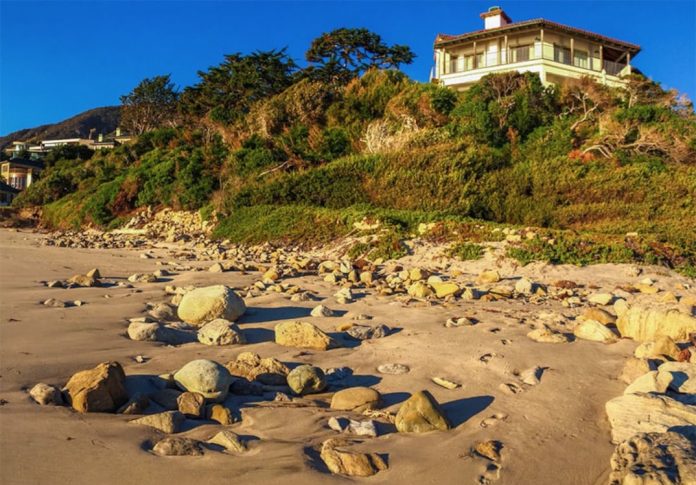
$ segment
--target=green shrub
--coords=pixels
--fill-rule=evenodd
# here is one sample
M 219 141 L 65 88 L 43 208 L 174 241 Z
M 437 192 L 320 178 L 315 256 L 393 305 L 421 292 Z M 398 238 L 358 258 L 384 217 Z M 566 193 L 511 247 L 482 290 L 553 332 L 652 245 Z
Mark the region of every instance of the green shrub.
M 464 261 L 469 260 L 474 260 L 478 259 L 483 255 L 484 249 L 481 245 L 470 243 L 458 243 L 449 249 L 448 255 Z

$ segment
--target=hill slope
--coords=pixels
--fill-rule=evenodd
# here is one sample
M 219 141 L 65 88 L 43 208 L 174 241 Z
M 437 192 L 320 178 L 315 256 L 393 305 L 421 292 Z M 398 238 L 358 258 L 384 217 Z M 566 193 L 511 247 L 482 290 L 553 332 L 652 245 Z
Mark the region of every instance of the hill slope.
M 77 137 L 87 138 L 91 129 L 95 129 L 97 133 L 109 133 L 114 131 L 117 127 L 120 121 L 120 107 L 116 106 L 108 106 L 89 110 L 57 123 L 42 125 L 37 127 L 18 130 L 0 138 L 0 150 L 14 141 L 25 140 L 55 139 Z

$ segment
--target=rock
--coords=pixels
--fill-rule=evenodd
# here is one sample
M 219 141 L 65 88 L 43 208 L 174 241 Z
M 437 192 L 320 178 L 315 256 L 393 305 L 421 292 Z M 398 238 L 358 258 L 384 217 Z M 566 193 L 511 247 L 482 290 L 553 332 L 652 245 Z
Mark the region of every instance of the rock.
M 246 447 L 242 441 L 239 438 L 237 434 L 229 430 L 224 430 L 219 432 L 205 443 L 221 446 L 227 451 L 240 453 L 246 451 Z
M 406 374 L 410 371 L 409 367 L 405 365 L 397 363 L 389 363 L 387 364 L 383 364 L 377 367 L 378 372 L 385 374 L 396 375 Z
M 617 319 L 617 325 L 621 335 L 642 342 L 655 339 L 660 336 L 667 336 L 678 342 L 688 341 L 690 333 L 696 332 L 696 317 L 680 312 L 676 309 L 665 309 L 649 307 L 641 307 L 633 306 Z
M 696 365 L 688 362 L 665 362 L 658 367 L 658 374 L 664 377 L 669 383 L 669 388 L 675 392 L 685 394 L 696 394 Z
M 422 281 L 417 281 L 410 285 L 408 289 L 408 294 L 414 298 L 426 298 L 433 295 L 433 291 L 427 284 Z
M 205 323 L 218 319 L 224 319 L 230 321 L 235 321 L 245 313 L 246 307 L 244 301 L 229 287 L 222 285 L 217 285 L 194 289 L 183 296 L 178 308 L 178 315 L 180 319 L 188 323 L 199 326 Z
M 68 279 L 68 283 L 75 286 L 84 287 L 93 287 L 98 285 L 98 281 L 95 277 L 91 276 L 83 275 L 75 275 Z
M 280 275 L 278 270 L 275 268 L 269 268 L 262 276 L 262 281 L 272 283 L 280 279 Z
M 377 437 L 377 432 L 376 427 L 374 421 L 370 420 L 362 421 L 362 422 L 353 420 L 351 419 L 346 429 L 347 432 L 360 436 Z
M 656 370 L 657 367 L 648 360 L 641 359 L 633 357 L 628 359 L 625 363 L 621 373 L 619 379 L 628 384 L 629 384 L 639 377 L 653 370 Z
M 452 381 L 445 379 L 441 377 L 435 377 L 431 379 L 434 383 L 440 386 L 451 390 L 452 390 L 462 386 L 461 385 Z
M 225 406 L 221 404 L 212 404 L 207 407 L 206 412 L 206 418 L 210 420 L 215 421 L 222 425 L 230 425 L 236 422 L 231 410 Z
M 154 453 L 161 456 L 199 456 L 203 455 L 203 451 L 199 441 L 183 437 L 166 437 L 155 444 L 153 448 Z
M 574 335 L 581 339 L 607 343 L 612 343 L 616 341 L 616 335 L 608 328 L 604 325 L 594 320 L 585 320 L 574 329 Z
M 347 335 L 357 340 L 364 340 L 382 338 L 388 335 L 390 331 L 389 327 L 383 324 L 374 326 L 358 325 L 353 325 L 346 330 Z
M 178 410 L 178 400 L 182 392 L 177 389 L 167 388 L 163 388 L 149 394 L 149 399 L 157 404 L 166 410 Z
M 326 378 L 324 373 L 320 368 L 309 365 L 301 365 L 290 371 L 287 377 L 287 382 L 292 391 L 298 395 L 302 395 L 321 392 L 326 386 Z
M 100 279 L 102 277 L 98 268 L 93 268 L 86 273 L 86 276 L 91 277 L 96 279 Z
M 43 383 L 38 383 L 29 392 L 30 397 L 37 403 L 41 405 L 63 405 L 64 401 L 60 389 L 55 386 Z
M 381 405 L 381 396 L 379 392 L 368 387 L 352 387 L 336 392 L 333 396 L 330 405 L 331 409 L 349 411 L 361 412 L 370 409 L 378 409 Z
M 620 317 L 626 313 L 629 309 L 630 308 L 628 304 L 625 299 L 621 298 L 617 298 L 613 305 L 613 307 L 614 311 L 618 317 Z
M 499 282 L 501 280 L 501 276 L 497 270 L 487 270 L 480 273 L 477 278 L 477 283 L 482 284 L 490 284 Z
M 493 440 L 479 442 L 475 444 L 472 450 L 474 454 L 492 461 L 497 463 L 501 461 L 501 456 L 500 452 L 503 447 L 502 442 Z
M 467 317 L 460 317 L 456 318 L 454 317 L 448 319 L 445 324 L 445 327 L 451 328 L 456 327 L 471 326 L 475 324 L 473 320 Z
M 68 401 L 77 412 L 114 412 L 129 399 L 125 387 L 125 374 L 119 362 L 104 362 L 92 369 L 81 371 L 73 375 L 66 384 L 65 390 Z
M 663 359 L 668 358 L 676 361 L 681 351 L 674 341 L 669 336 L 660 336 L 654 340 L 641 343 L 634 351 L 634 356 L 643 359 Z
M 427 391 L 423 390 L 415 393 L 406 401 L 401 406 L 395 418 L 394 424 L 399 432 L 412 432 L 419 433 L 437 430 L 449 430 L 451 426 L 447 418 L 437 402 L 431 394 Z
M 130 421 L 131 423 L 148 426 L 164 433 L 170 434 L 179 432 L 182 424 L 185 420 L 184 415 L 177 411 L 167 411 L 165 412 L 149 415 Z
M 309 322 L 296 321 L 294 322 L 287 322 L 279 323 L 275 328 L 275 342 L 280 345 L 293 347 L 304 348 L 319 350 L 327 350 L 336 347 L 337 343 L 330 337 L 317 327 Z
M 616 322 L 616 318 L 611 314 L 605 310 L 595 307 L 588 307 L 579 317 L 584 320 L 593 320 L 598 322 L 604 325 L 613 324 Z
M 528 279 L 523 277 L 518 280 L 515 285 L 515 292 L 526 295 L 532 295 L 534 288 L 534 284 Z
M 53 307 L 60 308 L 64 308 L 68 306 L 65 302 L 58 300 L 54 298 L 49 298 L 43 302 L 43 305 Z
M 616 448 L 611 458 L 611 467 L 612 471 L 609 478 L 609 485 L 675 485 L 696 483 L 696 443 L 675 432 L 664 433 L 640 433 L 620 443 Z
M 193 392 L 184 392 L 177 397 L 177 404 L 178 410 L 187 417 L 195 418 L 199 418 L 203 416 L 205 408 L 205 399 L 203 395 Z
M 148 322 L 132 321 L 129 325 L 127 331 L 129 338 L 136 341 L 158 341 L 158 332 L 161 325 L 156 322 Z
M 149 405 L 150 401 L 148 396 L 142 393 L 137 392 L 122 406 L 117 410 L 117 414 L 136 415 L 144 414 Z
M 332 310 L 325 306 L 320 304 L 314 308 L 313 308 L 311 312 L 311 316 L 316 317 L 330 317 L 334 315 L 334 313 Z
M 140 282 L 147 283 L 152 283 L 157 282 L 157 277 L 153 274 L 134 273 L 128 277 L 128 281 L 132 283 Z
M 342 451 L 337 449 L 341 442 L 331 439 L 324 442 L 321 449 L 320 456 L 328 468 L 332 473 L 350 476 L 365 477 L 371 476 L 382 470 L 387 469 L 387 465 L 378 454 L 372 453 L 367 454 Z
M 216 319 L 200 327 L 197 333 L 198 341 L 204 344 L 217 346 L 239 344 L 245 344 L 246 340 L 243 333 L 236 324 L 224 319 Z
M 554 331 L 544 326 L 540 328 L 533 330 L 527 334 L 527 337 L 537 342 L 544 343 L 567 343 L 569 340 L 567 336 L 559 332 Z
M 232 375 L 245 378 L 250 381 L 257 381 L 263 384 L 275 386 L 287 385 L 287 374 L 290 372 L 287 366 L 275 358 L 262 358 L 257 354 L 250 352 L 243 352 L 237 356 L 237 360 L 227 363 L 226 367 Z
M 159 321 L 172 322 L 177 320 L 176 310 L 170 305 L 166 303 L 158 303 L 148 312 L 150 316 L 154 319 Z
M 635 379 L 624 391 L 624 394 L 645 393 L 651 392 L 664 393 L 668 388 L 673 377 L 668 373 L 663 373 L 661 374 L 656 371 L 651 371 Z
M 638 283 L 634 285 L 635 289 L 644 294 L 655 294 L 659 292 L 661 290 L 657 287 L 652 285 L 650 285 L 643 283 Z
M 196 392 L 200 393 L 208 400 L 219 402 L 223 401 L 227 397 L 232 380 L 232 378 L 227 369 L 218 363 L 213 361 L 202 359 L 189 362 L 174 374 L 174 380 L 177 386 L 185 391 Z
M 212 265 L 208 268 L 208 271 L 212 273 L 221 273 L 225 271 L 224 267 L 221 263 L 217 262 Z
M 447 298 L 445 297 L 456 295 L 460 290 L 459 286 L 455 283 L 451 282 L 429 282 L 430 286 L 435 290 L 435 293 L 438 298 Z
M 608 305 L 612 303 L 614 299 L 614 295 L 610 293 L 596 293 L 588 296 L 588 301 L 595 304 L 600 305 Z
M 690 434 L 692 438 L 696 438 L 696 434 L 692 431 L 696 425 L 696 406 L 687 405 L 665 395 L 645 393 L 627 394 L 615 398 L 607 402 L 605 406 L 608 418 L 612 428 L 612 437 L 614 444 L 626 440 L 638 433 L 645 432 L 665 432 L 674 428 L 678 428 Z
M 531 386 L 539 384 L 544 371 L 543 367 L 536 366 L 525 370 L 520 373 L 520 378 L 524 384 L 531 385 Z
M 46 286 L 50 288 L 63 288 L 63 282 L 58 280 L 53 280 L 46 283 Z

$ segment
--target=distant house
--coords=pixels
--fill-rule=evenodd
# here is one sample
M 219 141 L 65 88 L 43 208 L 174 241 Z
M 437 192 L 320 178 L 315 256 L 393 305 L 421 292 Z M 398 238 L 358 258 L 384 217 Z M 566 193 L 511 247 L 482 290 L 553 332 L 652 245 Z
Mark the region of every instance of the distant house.
M 9 160 L 0 162 L 0 174 L 5 181 L 7 185 L 19 191 L 23 190 L 30 186 L 43 170 L 44 166 L 43 162 L 39 160 L 20 158 L 15 157 Z
M 4 182 L 0 181 L 0 206 L 6 206 L 10 205 L 12 201 L 20 191 L 7 184 Z
M 544 85 L 559 84 L 565 80 L 590 76 L 605 84 L 612 86 L 624 85 L 621 76 L 632 73 L 631 61 L 640 51 L 640 47 L 634 44 L 543 19 L 538 19 L 515 22 L 499 7 L 493 7 L 480 15 L 484 22 L 484 29 L 459 35 L 438 34 L 434 43 L 435 55 L 435 66 L 433 77 L 443 84 L 458 89 L 465 89 L 488 74 L 513 71 L 538 73 Z

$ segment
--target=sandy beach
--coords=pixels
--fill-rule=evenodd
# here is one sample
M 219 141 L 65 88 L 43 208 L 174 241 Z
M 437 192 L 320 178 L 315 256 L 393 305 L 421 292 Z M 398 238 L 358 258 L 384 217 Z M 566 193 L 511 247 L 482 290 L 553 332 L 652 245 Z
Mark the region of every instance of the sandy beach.
M 626 384 L 617 378 L 637 344 L 626 338 L 610 345 L 578 339 L 564 344 L 537 343 L 526 336 L 534 322 L 573 319 L 582 308 L 569 308 L 552 299 L 533 304 L 523 299 L 477 300 L 432 303 L 379 295 L 369 289 L 356 290 L 355 302 L 339 305 L 332 297 L 337 288 L 314 274 L 282 280 L 316 293 L 338 316 L 309 317 L 310 310 L 320 301 L 293 302 L 284 293 L 268 293 L 245 299 L 248 310 L 238 323 L 249 343 L 215 347 L 196 342 L 173 346 L 127 338 L 128 319 L 144 315 L 148 304 L 170 301 L 164 286 L 202 286 L 223 284 L 240 290 L 260 280 L 260 272 L 177 271 L 155 283 L 133 283 L 133 287 L 47 288 L 42 281 L 65 279 L 98 267 L 102 277 L 118 282 L 137 272 L 152 272 L 163 267 L 158 262 L 175 260 L 166 244 L 152 251 L 153 259 L 141 259 L 141 249 L 72 249 L 40 245 L 42 236 L 27 230 L 0 230 L 0 481 L 5 484 L 93 483 L 224 483 L 243 480 L 247 483 L 269 483 L 276 480 L 291 484 L 357 482 L 407 484 L 488 483 L 513 484 L 606 484 L 613 446 L 604 403 L 622 394 Z M 39 381 L 61 387 L 76 372 L 107 361 L 119 361 L 128 377 L 174 372 L 190 360 L 205 358 L 225 364 L 246 350 L 278 359 L 289 366 L 312 364 L 325 370 L 346 367 L 352 371 L 340 387 L 369 386 L 381 392 L 385 410 L 395 412 L 414 391 L 429 390 L 451 420 L 452 430 L 417 434 L 399 433 L 389 422 L 377 420 L 377 438 L 356 438 L 351 450 L 382 454 L 389 468 L 367 479 L 331 475 L 318 457 L 317 446 L 338 434 L 327 426 L 328 418 L 351 416 L 350 412 L 330 410 L 331 391 L 313 395 L 300 406 L 280 405 L 261 396 L 230 395 L 224 404 L 238 412 L 242 420 L 228 427 L 248 442 L 248 451 L 238 454 L 206 452 L 203 456 L 163 457 L 151 453 L 151 445 L 162 435 L 150 428 L 129 423 L 133 416 L 102 413 L 79 414 L 69 407 L 38 406 L 26 392 Z M 524 276 L 542 283 L 568 279 L 599 292 L 612 290 L 625 281 L 637 282 L 633 266 L 605 265 L 583 268 L 537 264 L 519 268 L 488 256 L 480 260 L 451 264 L 472 280 L 482 270 L 497 267 L 504 279 Z M 272 334 L 276 323 L 307 319 L 346 345 L 327 351 L 310 351 L 276 345 Z M 371 324 L 383 323 L 394 329 L 388 337 L 351 343 L 335 331 L 347 312 L 372 315 Z M 500 468 L 491 471 L 489 461 L 472 455 L 472 446 L 488 439 L 502 442 Z M 187 420 L 183 435 L 205 441 L 224 427 L 212 422 Z M 640 277 L 653 276 L 664 289 L 688 279 L 659 268 L 646 268 Z M 403 259 L 405 267 L 443 264 L 441 259 L 416 255 Z M 378 373 L 377 366 L 396 362 L 410 367 L 409 373 L 394 375 Z M 543 370 L 538 385 L 523 384 L 519 374 L 537 366 Z M 447 318 L 465 315 L 478 321 L 474 326 L 446 328 Z M 58 309 L 41 304 L 48 298 L 85 303 Z M 448 390 L 431 381 L 438 376 L 462 385 Z M 181 261 L 194 268 L 208 269 L 214 260 Z

